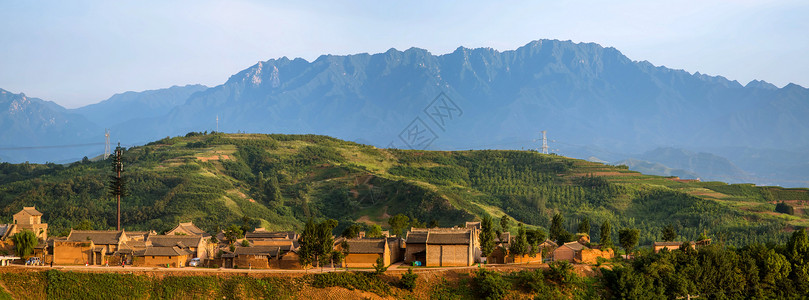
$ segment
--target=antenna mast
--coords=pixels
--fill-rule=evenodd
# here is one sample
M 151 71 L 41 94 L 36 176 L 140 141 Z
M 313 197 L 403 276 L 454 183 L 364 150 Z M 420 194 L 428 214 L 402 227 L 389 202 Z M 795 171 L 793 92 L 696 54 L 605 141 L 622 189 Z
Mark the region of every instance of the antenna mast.
M 218 113 L 216 116 L 216 132 L 219 132 L 219 122 Z
M 548 148 L 549 148 L 547 143 L 546 130 L 542 130 L 544 131 L 541 131 L 542 135 L 542 153 L 544 154 L 548 154 Z
M 106 160 L 110 155 L 111 150 L 110 149 L 110 131 L 109 129 L 105 129 L 105 150 L 103 158 Z

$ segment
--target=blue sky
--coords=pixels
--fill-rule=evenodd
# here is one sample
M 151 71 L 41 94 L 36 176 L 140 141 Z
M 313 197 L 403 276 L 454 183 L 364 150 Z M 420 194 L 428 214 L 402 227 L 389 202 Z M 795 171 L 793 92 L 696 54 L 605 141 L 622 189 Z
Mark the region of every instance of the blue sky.
M 260 61 L 286 56 L 312 60 L 322 54 L 378 53 L 393 47 L 402 50 L 412 47 L 424 48 L 437 55 L 451 52 L 459 46 L 511 50 L 535 40 L 544 38 L 596 43 L 616 48 L 633 60 L 645 60 L 672 68 L 723 76 L 745 84 L 753 79 L 760 79 L 782 86 L 790 82 L 809 87 L 809 1 L 716 1 L 469 1 L 396 1 L 351 1 L 346 3 L 297 1 L 293 3 L 266 1 L 29 1 L 2 0 L 0 6 L 0 88 L 52 101 L 71 108 L 101 101 L 116 93 L 198 83 L 213 86 L 223 83 L 231 75 Z

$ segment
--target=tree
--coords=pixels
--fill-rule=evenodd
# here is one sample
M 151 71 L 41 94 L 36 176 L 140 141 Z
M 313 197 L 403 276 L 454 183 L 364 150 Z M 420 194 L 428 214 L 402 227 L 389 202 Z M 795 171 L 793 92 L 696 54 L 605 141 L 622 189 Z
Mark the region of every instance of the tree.
M 371 224 L 373 225 L 370 225 L 366 233 L 366 237 L 375 238 L 382 237 L 382 231 L 381 226 L 380 226 L 376 224 Z
M 281 206 L 283 203 L 283 201 L 279 183 L 277 177 L 273 175 L 269 177 L 266 181 L 264 185 L 264 191 L 265 197 L 267 202 L 274 205 Z
M 31 254 L 34 248 L 38 245 L 38 241 L 37 237 L 35 233 L 29 230 L 22 230 L 11 237 L 16 250 L 17 254 L 24 259 Z
M 236 240 L 243 237 L 243 233 L 244 233 L 241 227 L 236 225 L 231 225 L 226 229 L 224 234 L 227 239 L 229 244 L 232 245 L 236 242 Z
M 611 237 L 611 227 L 609 221 L 604 221 L 600 229 L 600 243 L 602 247 L 607 248 L 611 248 L 613 245 Z
M 418 275 L 414 273 L 413 272 L 412 268 L 408 268 L 408 271 L 402 275 L 401 282 L 402 287 L 406 289 L 411 291 L 415 288 Z
M 409 218 L 401 213 L 389 218 L 388 222 L 391 227 L 391 233 L 397 237 L 401 237 L 402 233 L 407 226 L 409 222 Z
M 435 228 L 439 227 L 439 225 L 437 221 L 438 220 L 431 220 L 429 224 L 430 229 L 431 228 Z
M 374 274 L 377 275 L 379 275 L 385 272 L 388 268 L 388 267 L 384 265 L 384 261 L 382 257 L 383 256 L 381 256 L 377 258 L 376 262 L 373 266 L 373 267 L 375 270 Z
M 298 253 L 299 257 L 299 261 L 303 267 L 311 265 L 316 261 L 312 258 L 316 257 L 317 239 L 317 229 L 313 219 L 310 218 L 307 222 L 305 226 L 303 231 L 299 237 L 299 249 Z
M 546 233 L 541 229 L 534 230 L 526 230 L 527 235 L 527 239 L 528 243 L 531 247 L 529 254 L 533 257 L 539 249 L 539 245 L 544 241 L 546 237 Z
M 590 223 L 588 218 L 586 217 L 578 224 L 578 228 L 577 233 L 584 233 L 589 235 L 590 233 Z
M 549 238 L 554 241 L 559 241 L 561 236 L 562 237 L 568 232 L 563 228 L 564 218 L 560 213 L 556 213 L 552 219 L 552 222 L 549 231 Z
M 338 222 L 333 219 L 329 219 L 322 222 L 317 225 L 317 246 L 315 254 L 315 260 L 318 261 L 318 266 L 321 266 L 326 263 L 332 261 L 332 265 L 333 263 L 331 254 L 333 250 L 334 241 L 333 236 L 333 229 L 337 226 Z
M 619 231 L 619 239 L 621 246 L 625 249 L 627 254 L 631 253 L 633 248 L 637 245 L 639 237 L 639 229 L 632 229 L 626 228 L 628 229 L 623 229 Z
M 342 237 L 350 239 L 353 238 L 357 238 L 362 228 L 359 224 L 354 223 L 345 228 L 341 234 Z
M 510 224 L 510 220 L 508 216 L 507 215 L 503 215 L 500 220 L 500 227 L 503 232 L 508 232 L 509 230 Z
M 663 229 L 661 233 L 663 241 L 669 242 L 674 241 L 677 237 L 678 235 L 673 225 L 671 224 L 667 224 Z
M 516 255 L 523 255 L 528 254 L 529 250 L 528 248 L 529 246 L 527 240 L 527 236 L 526 231 L 523 224 L 519 222 L 518 227 L 518 233 L 515 239 L 510 247 L 509 252 Z
M 481 222 L 481 230 L 479 234 L 479 239 L 481 251 L 483 256 L 487 257 L 494 251 L 495 247 L 495 238 L 492 217 L 488 216 L 484 216 Z

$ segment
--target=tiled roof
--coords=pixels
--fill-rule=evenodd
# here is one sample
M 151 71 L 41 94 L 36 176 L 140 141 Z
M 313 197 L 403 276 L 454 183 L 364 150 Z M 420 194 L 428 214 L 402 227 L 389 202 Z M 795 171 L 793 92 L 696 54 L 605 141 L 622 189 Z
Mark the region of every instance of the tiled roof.
M 189 252 L 178 247 L 147 247 L 143 254 L 145 256 L 178 256 L 191 254 Z
M 361 239 L 352 239 L 346 240 L 349 246 L 348 251 L 349 253 L 362 254 L 375 254 L 384 253 L 385 248 L 386 240 L 385 238 L 365 238 Z
M 290 238 L 290 233 L 288 232 L 277 232 L 259 231 L 255 231 L 253 232 L 249 232 L 245 234 L 245 238 L 250 239 L 248 240 L 255 239 L 286 239 Z
M 278 256 L 280 252 L 280 247 L 276 246 L 253 246 L 249 247 L 238 247 L 234 250 L 234 254 L 238 256 L 239 255 L 266 255 L 272 257 Z
M 86 242 L 92 240 L 94 244 L 99 245 L 110 245 L 115 244 L 117 245 L 124 231 L 110 231 L 88 230 L 71 230 L 71 231 L 66 241 L 77 242 Z
M 24 207 L 22 210 L 22 212 L 26 212 L 28 214 L 32 216 L 41 216 L 42 214 L 42 213 L 36 210 L 35 207 Z
M 428 235 L 428 231 L 411 231 L 407 233 L 406 243 L 410 244 L 413 243 L 426 243 Z
M 583 249 L 588 249 L 588 248 L 581 244 L 577 242 L 569 242 L 562 245 L 577 251 L 579 251 Z
M 469 244 L 471 241 L 471 231 L 447 232 L 443 232 L 439 231 L 437 232 L 429 232 L 427 239 L 427 244 L 439 244 L 450 245 Z
M 188 222 L 184 223 L 180 223 L 173 229 L 168 232 L 169 234 L 173 234 L 176 232 L 186 233 L 190 235 L 196 235 L 209 236 L 211 235 L 207 233 L 203 230 L 194 225 L 193 222 Z
M 681 246 L 684 242 L 655 242 L 654 241 L 653 246 Z M 686 242 L 687 243 L 693 244 L 693 242 Z
M 203 238 L 202 236 L 198 235 L 152 235 L 146 240 L 152 243 L 153 246 L 158 247 L 171 247 L 175 246 L 186 247 L 197 247 Z

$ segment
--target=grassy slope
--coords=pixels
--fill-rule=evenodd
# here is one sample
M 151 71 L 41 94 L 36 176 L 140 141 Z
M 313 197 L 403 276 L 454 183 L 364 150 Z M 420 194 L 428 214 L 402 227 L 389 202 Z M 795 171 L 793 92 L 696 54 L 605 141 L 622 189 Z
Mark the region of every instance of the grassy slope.
M 388 216 L 403 213 L 422 222 L 437 221 L 443 226 L 450 226 L 488 214 L 497 217 L 506 214 L 529 225 L 547 227 L 551 216 L 558 211 L 566 217 L 568 230 L 573 231 L 581 218 L 590 218 L 594 242 L 598 240 L 599 224 L 608 219 L 615 231 L 626 226 L 642 229 L 641 245 L 657 239 L 661 227 L 673 223 L 685 239 L 693 239 L 705 229 L 714 238 L 734 243 L 763 242 L 780 238 L 792 227 L 809 225 L 809 221 L 800 208 L 809 200 L 808 190 L 723 184 L 715 182 L 680 182 L 662 177 L 645 175 L 618 167 L 526 151 L 474 151 L 440 152 L 381 149 L 321 136 L 298 135 L 216 134 L 169 138 L 125 151 L 125 168 L 131 195 L 125 199 L 123 221 L 128 230 L 167 230 L 181 221 L 193 221 L 208 230 L 246 220 L 270 229 L 300 229 L 307 218 L 335 218 L 344 226 L 355 220 L 384 225 Z M 59 234 L 87 219 L 98 229 L 114 224 L 114 204 L 104 192 L 109 167 L 106 162 L 86 162 L 64 167 L 53 165 L 3 165 L 0 169 L 0 212 L 7 219 L 23 206 L 35 205 L 44 213 L 53 234 Z M 776 201 L 788 200 L 799 208 L 796 216 L 772 213 Z M 271 178 L 275 176 L 281 199 L 273 199 Z

